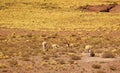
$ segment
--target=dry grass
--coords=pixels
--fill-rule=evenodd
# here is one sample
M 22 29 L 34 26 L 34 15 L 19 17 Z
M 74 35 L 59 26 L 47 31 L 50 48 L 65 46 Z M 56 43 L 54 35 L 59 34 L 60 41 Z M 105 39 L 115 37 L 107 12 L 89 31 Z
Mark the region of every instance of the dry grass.
M 57 64 L 66 64 L 65 60 L 61 59 L 59 59 L 55 60 L 59 63 Z
M 101 27 L 104 28 L 118 29 L 119 28 L 119 24 L 120 14 L 118 13 L 113 14 L 109 13 L 94 13 L 82 12 L 78 10 L 75 9 L 79 7 L 79 6 L 88 5 L 105 4 L 110 4 L 116 2 L 112 0 L 111 1 L 107 1 L 89 0 L 81 0 L 83 1 L 75 0 L 68 0 L 70 1 L 62 0 L 45 0 L 47 1 L 41 0 L 37 0 L 35 1 L 31 0 L 27 1 L 27 0 L 22 1 L 18 0 L 16 1 L 8 0 L 4 0 L 6 1 L 1 1 L 0 7 L 2 7 L 2 9 L 0 11 L 0 16 L 1 14 L 0 21 L 0 27 L 18 28 L 33 29 L 42 29 L 47 28 L 49 29 L 60 30 L 65 28 L 66 29 L 70 28 L 69 29 L 73 30 L 73 28 L 84 28 L 89 29 L 87 28 L 92 28 L 96 29 Z M 119 3 L 120 3 L 120 1 L 116 1 Z
M 118 69 L 114 66 L 110 66 L 110 70 L 115 71 Z
M 4 69 L 8 67 L 4 64 L 0 64 L 0 69 Z
M 115 32 L 115 31 L 119 32 L 119 29 L 120 13 L 113 13 L 115 14 L 109 13 L 94 13 L 96 12 L 91 13 L 87 12 L 83 12 L 79 10 L 76 9 L 80 7 L 81 6 L 93 5 L 110 4 L 116 2 L 120 5 L 120 1 L 116 0 L 110 0 L 108 1 L 102 0 L 54 0 L 6 0 L 2 1 L 2 0 L 0 2 L 0 27 L 15 28 L 20 28 L 34 30 L 40 30 L 38 29 L 47 30 L 53 30 L 53 32 L 49 33 L 46 34 L 46 32 L 42 34 L 41 33 L 37 34 L 33 34 L 37 32 L 33 32 L 28 33 L 24 30 L 21 35 L 12 31 L 12 33 L 4 36 L 0 35 L 0 59 L 4 60 L 2 59 L 10 60 L 8 61 L 11 67 L 24 67 L 24 64 L 19 64 L 18 61 L 26 62 L 30 65 L 25 66 L 30 70 L 34 68 L 32 67 L 35 67 L 27 62 L 32 62 L 30 58 L 38 57 L 37 59 L 35 58 L 35 62 L 40 60 L 40 66 L 43 67 L 53 66 L 53 69 L 58 63 L 63 68 L 64 68 L 66 63 L 69 62 L 69 64 L 74 64 L 78 62 L 78 60 L 81 60 L 81 55 L 79 55 L 83 50 L 84 46 L 88 44 L 91 44 L 95 46 L 95 49 L 100 48 L 98 49 L 105 47 L 111 47 L 118 46 L 120 45 L 119 40 L 120 42 L 120 38 L 115 39 L 108 35 L 112 35 L 114 34 L 110 32 Z M 64 45 L 63 43 L 67 41 L 69 44 L 73 44 L 71 50 L 71 46 L 70 49 L 66 48 L 66 47 L 62 49 L 55 50 L 50 47 L 48 47 L 48 51 L 47 52 L 43 52 L 41 48 L 41 43 L 43 40 L 47 40 L 48 42 L 61 44 Z M 60 30 L 68 30 L 72 31 L 77 30 L 77 28 L 85 29 L 86 31 L 75 33 L 71 33 L 70 31 L 69 35 L 61 36 L 65 34 L 60 34 L 55 31 Z M 113 54 L 109 53 L 105 53 L 103 57 L 114 57 Z M 91 66 L 95 69 L 100 69 L 102 65 L 95 65 L 97 64 Z M 61 57 L 65 57 L 71 59 L 68 61 L 63 59 L 53 60 L 56 59 Z M 97 53 L 101 53 L 103 51 L 99 50 L 96 50 Z M 7 66 L 1 65 L 0 64 L 0 68 L 4 68 Z M 115 68 L 111 66 L 110 70 L 115 70 Z M 92 34 L 92 32 L 94 33 L 94 31 L 99 33 L 98 34 Z M 99 71 L 97 72 L 99 73 L 103 73 L 105 72 Z M 118 54 L 120 53 L 118 52 L 114 52 Z M 16 58 L 17 59 L 12 59 L 12 58 Z
M 34 68 L 32 67 L 34 66 L 31 65 L 27 66 L 28 71 L 29 70 L 32 70 Z
M 10 60 L 9 61 L 8 60 L 10 67 L 17 67 L 18 65 L 18 61 L 16 60 Z
M 101 67 L 101 65 L 95 64 L 94 65 L 93 63 L 92 68 L 96 69 L 100 69 Z
M 73 54 L 74 55 L 70 55 L 71 60 L 81 60 L 81 56 Z
M 107 51 L 103 53 L 102 56 L 104 58 L 115 58 L 115 56 L 112 52 L 108 51 Z

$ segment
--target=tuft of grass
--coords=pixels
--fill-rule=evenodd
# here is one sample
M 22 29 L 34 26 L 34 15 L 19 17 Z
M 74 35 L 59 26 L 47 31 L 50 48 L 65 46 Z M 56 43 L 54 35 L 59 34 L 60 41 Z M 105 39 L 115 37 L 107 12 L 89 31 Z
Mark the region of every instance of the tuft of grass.
M 95 64 L 94 65 L 93 63 L 92 68 L 96 69 L 100 69 L 101 67 L 101 65 Z
M 59 59 L 55 60 L 59 63 L 57 64 L 65 64 L 65 60 L 61 59 Z
M 68 61 L 70 64 L 74 64 L 74 62 L 75 61 L 72 60 Z
M 45 54 L 42 58 L 44 59 L 42 60 L 49 60 L 50 58 L 50 56 L 46 55 Z
M 9 57 L 11 56 L 6 55 L 2 58 L 7 59 L 11 58 Z
M 23 67 L 24 65 L 22 63 L 18 63 L 18 67 Z
M 50 62 L 51 65 L 56 65 L 58 63 L 54 60 L 53 60 L 51 61 Z
M 117 70 L 115 66 L 110 66 L 110 70 L 114 71 Z
M 32 70 L 34 68 L 32 67 L 34 66 L 30 65 L 26 67 L 28 68 L 26 69 Z
M 10 60 L 8 61 L 11 67 L 17 67 L 18 65 L 18 64 L 17 60 Z
M 0 69 L 3 69 L 8 67 L 4 64 L 0 64 Z
M 103 51 L 102 58 L 115 58 L 115 56 L 112 52 L 108 51 L 105 51 L 104 53 Z
M 73 54 L 74 55 L 70 55 L 70 58 L 73 60 L 81 60 L 81 56 Z
M 21 57 L 20 60 L 27 61 L 31 61 L 29 57 Z
M 41 66 L 47 66 L 48 64 L 48 62 L 44 61 L 42 61 L 41 64 Z

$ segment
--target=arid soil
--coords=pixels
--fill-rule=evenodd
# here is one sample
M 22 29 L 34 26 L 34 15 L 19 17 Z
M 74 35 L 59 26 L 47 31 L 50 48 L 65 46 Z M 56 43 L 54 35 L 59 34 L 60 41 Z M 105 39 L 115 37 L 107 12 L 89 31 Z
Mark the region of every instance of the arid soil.
M 119 55 L 120 49 L 120 30 L 118 29 L 114 30 L 102 29 L 102 28 L 95 30 L 91 30 L 87 31 L 82 29 L 70 30 L 53 31 L 37 30 L 30 30 L 18 29 L 0 28 L 0 73 L 120 73 L 120 57 L 119 59 L 120 53 Z M 85 45 L 87 45 L 89 44 L 94 46 L 93 50 L 95 51 L 96 56 L 94 57 L 90 57 L 86 54 L 88 53 L 84 53 L 83 54 Z M 107 50 L 111 51 L 115 49 L 119 52 L 115 52 L 115 58 L 101 58 L 101 53 L 106 50 Z M 42 45 L 41 45 L 43 41 L 46 41 L 48 44 L 47 50 L 45 51 L 43 51 Z M 50 46 L 53 44 L 57 44 L 61 47 L 54 49 Z M 70 44 L 70 46 L 65 46 L 68 44 Z
M 111 4 L 107 5 L 98 5 L 92 6 L 90 5 L 86 6 L 82 6 L 77 9 L 80 9 L 84 11 L 91 12 L 106 12 L 119 13 L 120 11 L 120 5 L 116 4 Z

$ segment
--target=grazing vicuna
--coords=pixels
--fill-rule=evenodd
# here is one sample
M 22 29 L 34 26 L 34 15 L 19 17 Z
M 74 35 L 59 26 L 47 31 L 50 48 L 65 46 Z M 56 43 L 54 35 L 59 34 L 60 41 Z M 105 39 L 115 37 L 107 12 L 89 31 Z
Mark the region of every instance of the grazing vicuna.
M 90 49 L 89 51 L 89 55 L 90 57 L 94 57 L 95 55 L 94 51 Z

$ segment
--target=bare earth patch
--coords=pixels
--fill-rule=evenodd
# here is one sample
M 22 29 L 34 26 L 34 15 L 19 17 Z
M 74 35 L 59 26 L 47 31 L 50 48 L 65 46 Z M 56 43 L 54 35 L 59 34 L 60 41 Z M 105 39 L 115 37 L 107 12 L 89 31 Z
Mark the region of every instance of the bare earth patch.
M 101 5 L 91 6 L 93 5 L 83 6 L 82 6 L 77 9 L 80 9 L 84 11 L 91 12 L 112 12 L 116 13 L 120 12 L 120 5 L 116 4 L 110 4 L 108 5 Z

